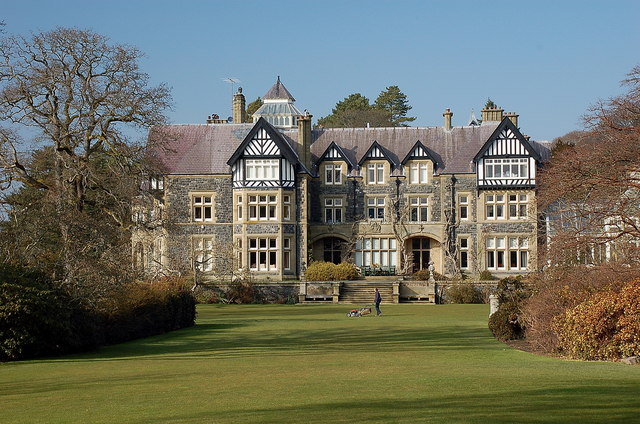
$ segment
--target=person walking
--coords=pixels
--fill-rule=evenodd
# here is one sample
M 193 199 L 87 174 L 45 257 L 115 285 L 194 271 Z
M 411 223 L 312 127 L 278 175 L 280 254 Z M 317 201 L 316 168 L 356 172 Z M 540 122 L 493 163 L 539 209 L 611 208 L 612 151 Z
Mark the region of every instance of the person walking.
M 375 297 L 374 302 L 376 311 L 376 315 L 378 316 L 382 315 L 382 313 L 379 306 L 382 300 L 382 298 L 378 288 L 375 288 Z

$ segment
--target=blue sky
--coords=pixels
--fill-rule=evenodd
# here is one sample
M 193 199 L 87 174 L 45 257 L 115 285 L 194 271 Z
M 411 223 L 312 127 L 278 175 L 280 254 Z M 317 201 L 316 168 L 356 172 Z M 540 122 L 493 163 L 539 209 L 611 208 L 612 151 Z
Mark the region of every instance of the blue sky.
M 168 113 L 172 123 L 203 123 L 212 112 L 224 117 L 231 115 L 231 86 L 222 80 L 227 77 L 239 78 L 248 102 L 265 93 L 279 76 L 296 99 L 299 109 L 307 109 L 317 118 L 329 114 L 335 103 L 357 91 L 373 101 L 386 86 L 397 85 L 408 97 L 415 126 L 442 125 L 444 108 L 452 108 L 454 125 L 466 125 L 472 109 L 478 114 L 488 97 L 508 111 L 519 112 L 521 130 L 536 140 L 551 139 L 581 127 L 581 117 L 595 101 L 622 93 L 620 82 L 633 66 L 640 64 L 640 1 L 514 1 L 376 1 L 372 0 L 334 1 L 167 1 L 163 0 L 53 1 L 16 0 L 4 3 L 0 14 L 6 33 L 27 35 L 61 26 L 88 29 L 109 36 L 114 43 L 132 44 L 147 54 L 142 65 L 154 83 L 165 82 L 173 89 L 174 109 Z

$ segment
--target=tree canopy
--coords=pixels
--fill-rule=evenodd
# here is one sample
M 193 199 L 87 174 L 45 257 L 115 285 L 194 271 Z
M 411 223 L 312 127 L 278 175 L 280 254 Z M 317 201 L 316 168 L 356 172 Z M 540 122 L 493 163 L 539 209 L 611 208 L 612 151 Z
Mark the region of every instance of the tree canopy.
M 247 122 L 252 122 L 252 116 L 263 104 L 264 103 L 260 96 L 257 99 L 247 105 L 246 110 L 246 116 Z
M 394 126 L 406 126 L 406 123 L 414 121 L 416 117 L 407 117 L 407 114 L 412 107 L 408 103 L 407 96 L 399 90 L 399 86 L 388 86 L 384 91 L 381 92 L 375 102 L 374 107 L 378 109 L 388 111 L 391 115 L 391 121 Z
M 2 234 L 4 259 L 42 266 L 55 274 L 54 278 L 74 291 L 86 285 L 98 284 L 100 270 L 108 270 L 107 285 L 119 280 L 119 271 L 126 271 L 128 230 L 131 219 L 131 200 L 137 193 L 139 177 L 150 172 L 144 159 L 145 142 L 132 140 L 130 128 L 146 129 L 166 122 L 164 112 L 170 105 L 169 89 L 165 85 L 149 86 L 149 76 L 139 69 L 140 51 L 130 46 L 111 44 L 106 37 L 87 30 L 60 28 L 28 37 L 9 37 L 0 41 L 0 118 L 5 124 L 0 130 L 0 168 L 2 172 L 3 203 L 8 206 Z M 25 148 L 19 134 L 35 135 Z
M 317 125 L 321 127 L 364 127 L 368 126 L 379 127 L 404 126 L 406 122 L 414 121 L 416 117 L 406 117 L 407 112 L 411 109 L 405 96 L 397 86 L 390 86 L 380 93 L 374 104 L 371 104 L 369 99 L 360 93 L 353 93 L 337 103 L 330 115 L 320 118 Z

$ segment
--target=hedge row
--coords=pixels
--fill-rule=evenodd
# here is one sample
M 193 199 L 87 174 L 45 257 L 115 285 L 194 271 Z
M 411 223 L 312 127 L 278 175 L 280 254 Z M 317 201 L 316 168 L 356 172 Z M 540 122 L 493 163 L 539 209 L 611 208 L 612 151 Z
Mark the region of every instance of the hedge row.
M 179 280 L 148 283 L 130 284 L 127 289 L 116 294 L 103 312 L 82 305 L 48 280 L 41 273 L 5 264 L 0 264 L 0 360 L 14 360 L 49 355 L 57 355 L 93 349 L 99 346 L 127 341 L 193 325 L 195 321 L 195 300 L 184 284 Z

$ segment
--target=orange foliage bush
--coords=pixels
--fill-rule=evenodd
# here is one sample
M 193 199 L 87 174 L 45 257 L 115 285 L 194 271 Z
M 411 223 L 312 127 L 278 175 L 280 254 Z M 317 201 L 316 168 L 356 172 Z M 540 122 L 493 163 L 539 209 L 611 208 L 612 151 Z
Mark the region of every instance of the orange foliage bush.
M 575 307 L 598 293 L 606 290 L 614 285 L 621 286 L 620 282 L 631 281 L 640 278 L 640 269 L 624 267 L 613 264 L 604 266 L 594 267 L 550 268 L 544 272 L 528 276 L 528 282 L 534 293 L 523 306 L 521 318 L 526 329 L 526 337 L 528 341 L 536 350 L 549 353 L 556 353 L 560 350 L 558 336 L 554 329 L 555 318 L 565 315 L 566 311 Z
M 554 320 L 554 329 L 558 336 L 558 345 L 560 352 L 575 359 L 596 360 L 613 360 L 640 354 L 640 279 L 625 284 L 619 291 L 613 287 L 600 293 L 572 308 Z

